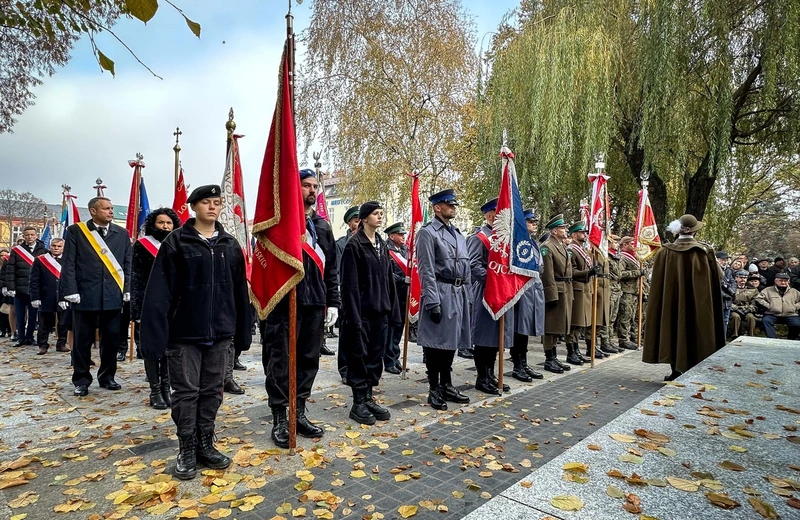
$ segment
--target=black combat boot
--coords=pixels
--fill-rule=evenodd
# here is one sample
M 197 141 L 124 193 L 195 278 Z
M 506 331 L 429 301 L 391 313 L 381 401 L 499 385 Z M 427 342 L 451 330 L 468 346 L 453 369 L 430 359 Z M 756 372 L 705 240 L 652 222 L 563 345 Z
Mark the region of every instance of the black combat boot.
M 499 388 L 499 380 L 495 373 L 496 358 L 494 352 L 490 350 L 487 354 L 486 362 L 488 365 L 487 372 L 487 376 L 489 380 L 494 386 Z M 503 392 L 509 392 L 511 387 L 504 382 L 502 389 Z M 504 355 L 504 352 L 500 352 L 499 355 Z
M 595 346 L 595 359 L 603 359 L 608 357 L 611 355 L 605 353 L 597 346 Z M 586 350 L 586 354 L 591 362 L 591 344 L 587 341 Z
M 444 368 L 440 375 L 441 382 L 438 388 L 439 394 L 445 401 L 453 402 L 459 404 L 466 404 L 470 402 L 469 397 L 462 393 L 456 388 L 452 384 L 451 372 L 452 368 Z
M 520 353 L 520 361 L 524 371 L 534 379 L 543 379 L 543 374 L 537 371 L 528 365 L 527 358 L 527 351 Z
M 567 343 L 566 346 L 567 351 L 567 355 L 566 359 L 567 363 L 578 366 L 582 366 L 583 362 L 580 358 L 577 353 L 578 347 L 576 343 Z
M 349 413 L 349 417 L 353 420 L 361 424 L 372 425 L 376 423 L 376 418 L 369 409 L 366 404 L 366 389 L 360 389 L 352 388 L 353 400 L 353 404 Z
M 306 401 L 302 398 L 297 398 L 296 425 L 297 433 L 302 436 L 308 438 L 316 438 L 324 435 L 324 430 L 310 422 L 305 414 L 306 406 Z
M 158 383 L 152 384 L 151 382 L 150 387 L 149 403 L 150 407 L 159 410 L 164 410 L 168 408 L 168 404 L 164 401 L 161 389 L 161 385 Z
M 163 399 L 167 406 L 171 408 L 171 392 L 169 376 L 167 370 L 164 370 L 161 376 L 160 381 L 160 388 Z M 166 363 L 165 358 L 161 363 Z
M 570 366 L 563 363 L 558 359 L 557 354 L 557 350 L 554 346 L 553 351 L 553 359 L 555 363 L 565 371 L 567 371 L 572 370 Z
M 367 408 L 377 420 L 384 421 L 389 420 L 391 417 L 390 411 L 387 409 L 381 406 L 374 400 L 373 395 L 373 391 L 372 387 L 368 387 L 366 391 L 366 399 L 365 404 Z
M 474 353 L 475 355 L 474 360 L 477 373 L 475 385 L 475 389 L 481 392 L 491 395 L 501 395 L 501 394 L 496 385 L 492 383 L 488 376 L 489 370 L 489 366 L 486 360 L 485 352 L 481 349 L 476 349 Z
M 576 356 L 584 363 L 588 363 L 592 362 L 590 357 L 586 357 L 581 354 L 579 345 L 580 344 L 576 343 L 573 346 L 573 351 Z M 590 345 L 590 340 L 587 340 L 587 346 Z
M 224 469 L 229 467 L 231 463 L 231 459 L 217 450 L 214 444 L 214 432 L 212 430 L 207 432 L 200 431 L 196 432 L 198 437 L 197 442 L 196 455 L 197 463 L 212 469 Z
M 289 448 L 289 432 L 287 414 L 285 407 L 272 407 L 273 425 L 271 433 L 271 438 L 275 445 L 282 448 L 287 449 Z
M 159 361 L 157 360 L 145 360 L 144 365 L 146 377 L 150 387 L 149 403 L 150 407 L 159 410 L 163 410 L 168 408 L 168 405 L 165 401 L 162 394 Z
M 197 469 L 196 453 L 197 443 L 195 432 L 188 435 L 179 436 L 179 452 L 176 461 L 175 475 L 178 479 L 185 480 L 189 480 L 195 478 Z
M 532 382 L 532 377 L 525 370 L 522 364 L 521 357 L 520 353 L 516 352 L 513 350 L 511 351 L 513 366 L 512 377 L 520 381 L 525 382 Z
M 544 369 L 547 371 L 559 374 L 563 373 L 564 369 L 556 361 L 556 352 L 555 348 L 545 349 L 545 355 L 546 359 L 544 365 Z

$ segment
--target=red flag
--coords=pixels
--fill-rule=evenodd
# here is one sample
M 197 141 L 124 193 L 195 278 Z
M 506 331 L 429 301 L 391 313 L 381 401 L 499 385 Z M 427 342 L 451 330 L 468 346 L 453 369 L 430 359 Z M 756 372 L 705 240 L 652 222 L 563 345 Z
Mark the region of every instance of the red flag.
M 253 232 L 256 239 L 251 280 L 251 298 L 260 318 L 264 319 L 303 277 L 302 243 L 305 239 L 305 219 L 296 149 L 296 141 L 290 94 L 290 80 L 286 49 L 284 49 L 278 83 L 279 87 L 276 106 L 267 143 L 257 194 Z
M 649 258 L 658 251 L 661 246 L 661 242 L 658 233 L 653 211 L 650 203 L 647 191 L 643 189 L 639 191 L 639 207 L 634 234 L 634 247 L 638 258 L 643 261 Z
M 319 178 L 319 192 L 316 203 L 316 213 L 327 221 L 330 222 L 329 216 L 327 212 L 327 205 L 325 196 L 325 192 L 323 179 Z
M 126 221 L 126 228 L 131 239 L 138 237 L 139 227 L 139 215 L 140 199 L 141 169 L 145 167 L 144 163 L 139 157 L 135 160 L 128 160 L 129 164 L 133 169 L 133 174 Z
M 409 314 L 408 318 L 410 323 L 416 322 L 419 317 L 421 294 L 421 283 L 419 275 L 417 257 L 415 249 L 415 243 L 416 235 L 422 225 L 423 218 L 422 209 L 419 196 L 419 174 L 415 172 L 412 176 L 411 205 L 412 205 L 410 230 L 406 238 L 406 242 L 411 269 L 411 274 L 409 308 Z
M 223 205 L 220 214 L 219 221 L 225 230 L 236 238 L 240 245 L 247 264 L 248 278 L 250 278 L 252 253 L 247 224 L 247 218 L 243 185 L 243 177 L 239 153 L 238 140 L 242 136 L 234 134 L 230 140 L 223 179 L 221 185 Z
M 483 305 L 496 321 L 515 304 L 529 284 L 533 283 L 533 277 L 538 275 L 538 266 L 535 252 L 536 244 L 531 241 L 527 228 L 516 178 L 513 153 L 505 147 L 501 150 L 502 164 L 502 176 L 489 252 Z
M 592 194 L 591 205 L 589 213 L 589 230 L 588 239 L 591 245 L 598 249 L 604 257 L 608 257 L 608 231 L 607 220 L 608 214 L 606 190 L 607 181 L 609 177 L 601 173 L 589 173 L 589 179 L 592 183 Z
M 173 198 L 172 208 L 177 214 L 181 223 L 184 224 L 190 216 L 187 203 L 187 196 L 183 170 L 181 167 L 180 169 L 178 181 L 175 187 L 174 200 Z

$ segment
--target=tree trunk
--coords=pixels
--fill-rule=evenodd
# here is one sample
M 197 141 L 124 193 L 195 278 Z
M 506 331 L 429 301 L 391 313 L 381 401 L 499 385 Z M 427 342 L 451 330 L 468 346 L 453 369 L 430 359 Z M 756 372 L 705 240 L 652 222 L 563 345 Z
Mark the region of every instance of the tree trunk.
M 705 211 L 716 181 L 716 174 L 709 168 L 710 156 L 708 152 L 696 172 L 689 179 L 687 186 L 687 192 L 686 213 L 694 215 L 699 220 L 703 219 Z

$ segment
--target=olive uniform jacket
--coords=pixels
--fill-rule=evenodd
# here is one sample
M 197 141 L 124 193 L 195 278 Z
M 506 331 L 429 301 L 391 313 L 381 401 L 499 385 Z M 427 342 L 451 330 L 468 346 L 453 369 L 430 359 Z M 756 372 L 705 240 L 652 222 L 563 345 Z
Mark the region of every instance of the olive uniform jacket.
M 588 275 L 593 265 L 589 252 L 587 252 L 578 245 L 574 243 L 569 246 L 568 251 L 571 257 L 573 296 L 571 323 L 571 327 L 586 327 L 591 326 L 592 322 L 591 314 L 593 299 L 593 282 Z
M 556 335 L 569 333 L 571 324 L 573 292 L 572 285 L 572 267 L 568 251 L 564 245 L 557 239 L 550 237 L 542 244 L 541 251 L 543 258 L 542 280 L 544 292 L 545 310 L 545 334 L 551 334 Z

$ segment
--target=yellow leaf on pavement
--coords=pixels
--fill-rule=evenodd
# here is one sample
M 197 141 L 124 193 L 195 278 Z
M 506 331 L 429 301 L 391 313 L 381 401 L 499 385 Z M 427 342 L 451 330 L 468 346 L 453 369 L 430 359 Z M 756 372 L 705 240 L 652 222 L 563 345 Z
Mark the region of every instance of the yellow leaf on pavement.
M 411 480 L 411 477 L 407 475 L 403 474 L 396 474 L 394 478 L 396 482 L 405 482 Z
M 21 513 L 23 514 L 14 515 L 10 517 L 10 520 L 23 520 L 27 518 L 27 513 Z
M 566 471 L 572 471 L 584 473 L 588 471 L 589 465 L 585 463 L 577 462 L 570 462 L 563 465 L 562 469 Z
M 676 477 L 666 477 L 667 482 L 673 487 L 682 491 L 691 492 L 696 492 L 699 488 L 699 484 L 698 482 Z
M 232 510 L 227 508 L 222 508 L 215 510 L 208 513 L 208 517 L 213 520 L 217 520 L 228 517 L 232 512 Z
M 552 498 L 550 502 L 552 506 L 565 511 L 579 511 L 585 506 L 581 499 L 573 495 L 559 495 Z
M 318 508 L 313 510 L 312 512 L 317 518 L 325 520 L 331 520 L 334 518 L 334 514 L 330 510 L 322 508 Z
M 403 505 L 398 508 L 398 512 L 402 518 L 408 518 L 416 515 L 418 508 L 416 505 Z
M 175 518 L 180 519 L 184 519 L 199 518 L 199 514 L 197 510 L 193 509 L 188 509 L 183 511 Z
M 362 478 L 366 477 L 366 473 L 362 470 L 354 470 L 350 472 L 350 476 L 353 478 Z
M 625 434 L 619 434 L 613 433 L 615 434 L 609 434 L 610 437 L 615 440 L 619 442 L 626 443 L 632 443 L 636 442 L 636 438 L 633 436 Z

